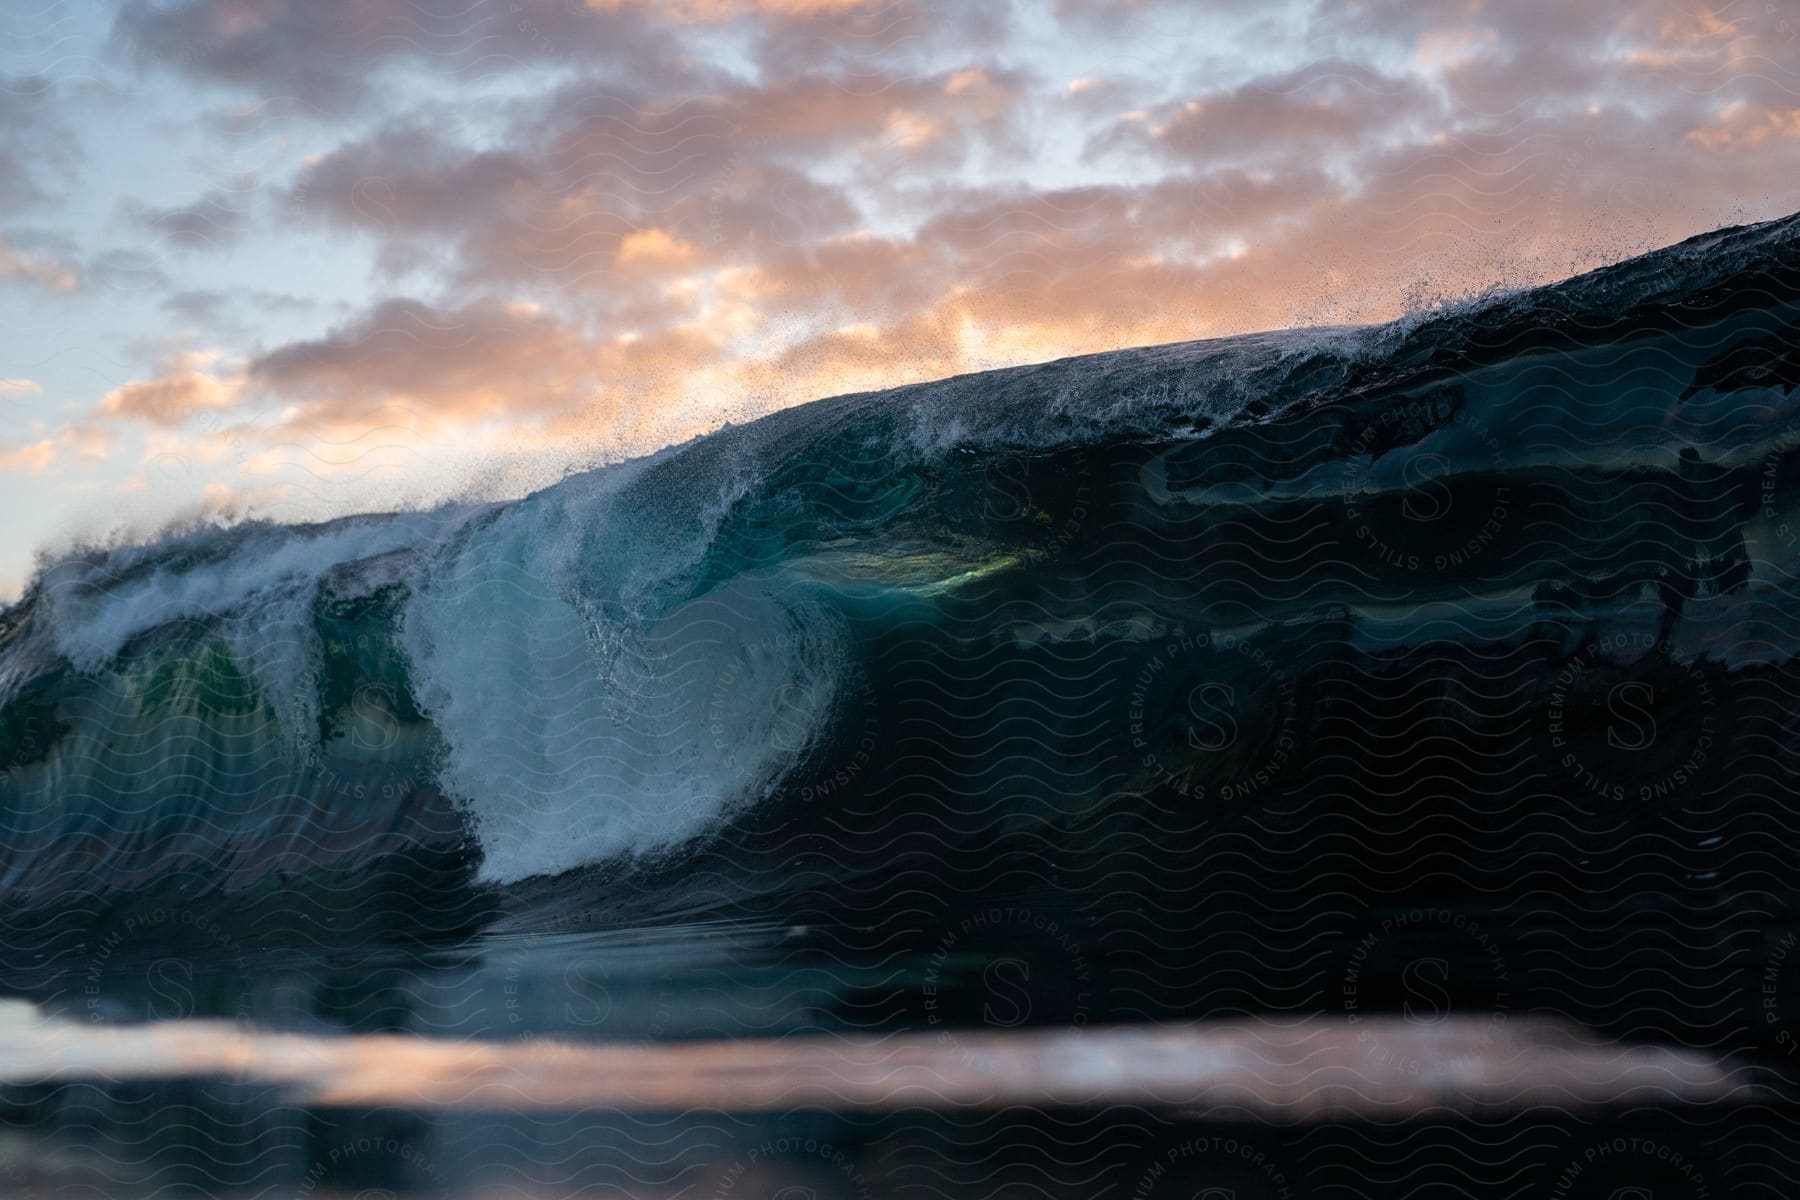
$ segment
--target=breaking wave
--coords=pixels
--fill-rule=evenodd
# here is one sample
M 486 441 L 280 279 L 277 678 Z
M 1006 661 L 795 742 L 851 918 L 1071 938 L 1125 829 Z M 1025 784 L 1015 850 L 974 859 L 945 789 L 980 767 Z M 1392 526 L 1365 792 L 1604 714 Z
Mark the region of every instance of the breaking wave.
M 1781 490 L 1761 485 L 1793 469 L 1800 219 L 1712 234 L 1575 280 L 1368 328 L 1303 330 L 1124 351 L 816 402 L 625 464 L 583 473 L 517 501 L 290 526 L 255 524 L 172 533 L 151 544 L 76 554 L 46 567 L 0 624 L 0 893 L 11 906 L 81 906 L 170 887 L 240 899 L 309 885 L 343 916 L 374 895 L 512 883 L 580 868 L 667 873 L 756 832 L 772 873 L 801 870 L 796 829 L 839 865 L 904 839 L 908 808 L 964 806 L 989 828 L 1019 820 L 1055 823 L 1105 797 L 1175 794 L 1238 812 L 1291 776 L 1307 752 L 1306 670 L 1344 652 L 1392 662 L 1436 640 L 1490 641 L 1549 606 L 1570 623 L 1569 660 L 1613 637 L 1588 674 L 1786 663 L 1800 630 L 1754 586 L 1787 580 L 1796 562 Z M 1596 789 L 1615 788 L 1616 757 L 1575 748 Z M 1578 532 L 1560 546 L 1523 512 L 1545 504 Z M 932 789 L 902 786 L 923 757 Z M 1634 542 L 1631 520 L 1667 527 Z

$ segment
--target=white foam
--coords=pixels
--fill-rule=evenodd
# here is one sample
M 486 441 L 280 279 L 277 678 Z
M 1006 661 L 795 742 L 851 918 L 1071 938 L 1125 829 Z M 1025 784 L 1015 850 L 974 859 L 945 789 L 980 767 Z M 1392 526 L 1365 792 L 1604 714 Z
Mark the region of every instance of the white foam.
M 501 883 L 625 857 L 656 856 L 710 830 L 741 804 L 766 792 L 830 717 L 841 655 L 835 629 L 793 589 L 778 602 L 776 576 L 742 576 L 693 600 L 659 598 L 659 589 L 676 588 L 714 533 L 707 515 L 724 509 L 689 496 L 685 541 L 647 542 L 640 509 L 621 497 L 639 471 L 614 470 L 576 478 L 506 509 L 421 580 L 402 625 L 419 699 L 446 738 L 439 782 L 471 812 L 484 851 L 483 876 Z
M 55 646 L 77 670 L 91 672 L 108 667 L 135 636 L 183 620 L 212 621 L 240 664 L 254 676 L 295 731 L 311 730 L 317 717 L 317 648 L 310 618 L 318 587 L 327 574 L 341 565 L 430 542 L 461 522 L 464 510 L 448 509 L 433 513 L 356 518 L 318 527 L 251 526 L 233 530 L 207 529 L 171 535 L 144 546 L 115 551 L 99 559 L 74 558 L 52 565 L 44 576 L 45 615 Z M 224 543 L 222 555 L 210 543 Z

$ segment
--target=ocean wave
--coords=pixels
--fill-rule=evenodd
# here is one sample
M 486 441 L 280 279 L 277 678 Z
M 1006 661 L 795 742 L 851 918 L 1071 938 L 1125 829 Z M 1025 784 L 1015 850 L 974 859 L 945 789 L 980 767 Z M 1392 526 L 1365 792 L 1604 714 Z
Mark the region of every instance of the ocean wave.
M 320 525 L 194 529 L 52 562 L 0 621 L 0 891 L 18 906 L 84 906 L 170 885 L 232 897 L 307 883 L 347 922 L 366 895 L 341 881 L 385 862 L 412 888 L 426 869 L 458 889 L 601 867 L 622 876 L 716 869 L 721 846 L 742 848 L 751 875 L 792 883 L 797 828 L 847 872 L 907 840 L 907 807 L 957 808 L 980 825 L 1057 821 L 1122 796 L 1207 794 L 1245 812 L 1302 756 L 1305 670 L 1351 652 L 1375 673 L 1422 646 L 1503 642 L 1553 612 L 1587 681 L 1787 663 L 1800 640 L 1784 591 L 1797 566 L 1785 480 L 1799 402 L 1788 350 L 1800 334 L 1800 218 L 1704 236 L 1548 289 L 1487 297 L 1379 327 L 1305 330 L 1131 350 L 820 401 L 506 502 L 347 518 Z M 1581 766 L 1610 790 L 1617 758 L 1595 750 Z M 933 785 L 922 799 L 901 785 L 923 756 Z

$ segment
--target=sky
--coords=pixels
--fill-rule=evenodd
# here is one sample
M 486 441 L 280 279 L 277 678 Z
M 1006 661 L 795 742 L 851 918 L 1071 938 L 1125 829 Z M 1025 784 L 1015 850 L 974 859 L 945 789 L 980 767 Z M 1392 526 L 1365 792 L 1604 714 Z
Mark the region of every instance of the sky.
M 0 6 L 0 599 L 18 595 L 41 556 L 197 521 L 296 520 L 519 494 L 562 476 L 825 395 L 1079 353 L 1295 325 L 1385 320 L 1422 305 L 1551 280 L 1706 230 L 1800 210 L 1800 0 L 1116 0 L 127 0 L 31 0 Z

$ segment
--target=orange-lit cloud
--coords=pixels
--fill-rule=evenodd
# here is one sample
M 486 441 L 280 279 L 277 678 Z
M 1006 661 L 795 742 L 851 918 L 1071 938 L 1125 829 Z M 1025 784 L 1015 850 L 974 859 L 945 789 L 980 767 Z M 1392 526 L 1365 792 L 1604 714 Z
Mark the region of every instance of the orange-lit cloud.
M 107 392 L 96 411 L 103 418 L 125 419 L 162 427 L 176 427 L 201 412 L 228 408 L 235 402 L 241 386 L 240 380 L 215 374 L 210 368 L 217 358 L 216 353 L 185 353 L 169 357 L 155 377 L 145 380 L 132 380 Z
M 44 474 L 51 466 L 61 464 L 70 459 L 89 464 L 106 461 L 117 438 L 109 429 L 89 423 L 76 423 L 62 428 L 52 435 L 11 446 L 0 444 L 0 470 L 21 472 L 33 475 Z
M 1760 145 L 1770 140 L 1800 138 L 1800 106 L 1785 110 L 1773 109 L 1754 112 L 1741 102 L 1733 102 L 1724 109 L 1713 123 L 1686 133 L 1686 138 L 1708 149 L 1719 150 Z
M 13 280 L 32 284 L 50 291 L 63 292 L 74 291 L 79 285 L 79 279 L 74 267 L 49 250 L 38 248 L 23 248 L 12 243 L 0 232 L 0 281 Z
M 759 15 L 808 16 L 850 14 L 880 6 L 878 0 L 583 0 L 588 8 L 599 11 L 613 11 L 635 7 L 653 9 L 660 15 L 684 22 L 718 22 Z
M 661 229 L 652 227 L 626 236 L 621 241 L 618 257 L 622 263 L 643 262 L 661 265 L 673 265 L 693 258 L 697 253 L 695 245 L 678 238 Z

